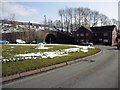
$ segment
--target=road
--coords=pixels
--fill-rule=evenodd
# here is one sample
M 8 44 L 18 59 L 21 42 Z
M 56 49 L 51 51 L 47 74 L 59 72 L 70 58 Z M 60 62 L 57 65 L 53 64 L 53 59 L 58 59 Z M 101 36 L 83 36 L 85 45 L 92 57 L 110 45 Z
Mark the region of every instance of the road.
M 117 47 L 105 46 L 95 46 L 102 49 L 102 52 L 98 55 L 92 57 L 84 61 L 83 61 L 73 64 L 60 68 L 46 72 L 27 77 L 7 83 L 3 85 L 3 88 L 118 88 L 118 50 L 115 48 Z M 92 62 L 89 61 L 92 60 Z

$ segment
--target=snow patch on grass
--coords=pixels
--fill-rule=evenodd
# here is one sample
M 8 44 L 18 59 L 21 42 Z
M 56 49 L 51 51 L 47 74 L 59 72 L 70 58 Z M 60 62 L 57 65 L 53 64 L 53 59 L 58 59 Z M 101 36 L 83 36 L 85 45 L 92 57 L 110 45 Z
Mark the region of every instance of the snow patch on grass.
M 26 50 L 26 54 L 18 54 L 13 57 L 14 58 L 10 58 L 8 59 L 4 58 L 1 60 L 0 61 L 5 62 L 15 61 L 28 60 L 34 60 L 40 58 L 38 59 L 47 58 L 53 58 L 58 57 L 67 56 L 71 53 L 78 52 L 84 52 L 85 53 L 89 51 L 89 47 L 90 49 L 94 49 L 94 47 L 90 46 L 81 46 L 75 45 L 74 44 L 75 48 L 61 49 L 53 51 L 43 52 L 28 53 L 27 52 Z M 36 46 L 38 47 L 34 49 L 47 49 L 50 47 L 45 47 L 42 45 L 38 46 Z M 15 47 L 10 47 L 13 48 Z M 52 48 L 51 46 L 50 48 Z

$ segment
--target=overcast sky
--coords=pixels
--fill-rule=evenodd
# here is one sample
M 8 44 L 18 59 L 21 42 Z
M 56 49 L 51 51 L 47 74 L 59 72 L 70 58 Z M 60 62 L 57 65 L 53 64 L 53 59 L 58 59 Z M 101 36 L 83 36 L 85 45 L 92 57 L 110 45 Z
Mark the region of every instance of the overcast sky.
M 86 0 L 88 1 L 84 0 L 74 0 L 74 3 L 73 0 L 57 0 L 57 2 L 53 0 L 39 0 L 39 3 L 38 0 L 29 0 L 23 1 L 25 0 L 19 0 L 19 3 L 18 0 L 4 0 L 4 3 L 0 3 L 0 7 L 1 9 L 0 14 L 1 14 L 3 18 L 8 17 L 11 13 L 15 13 L 16 17 L 16 20 L 25 21 L 39 22 L 40 23 L 44 21 L 44 15 L 46 15 L 47 19 L 56 20 L 60 19 L 59 14 L 58 16 L 58 11 L 59 9 L 63 9 L 71 7 L 87 7 L 91 9 L 91 10 L 95 10 L 99 12 L 100 13 L 102 13 L 109 17 L 111 19 L 113 18 L 118 19 L 118 1 L 120 0 Z M 60 2 L 60 1 L 64 1 L 65 2 Z

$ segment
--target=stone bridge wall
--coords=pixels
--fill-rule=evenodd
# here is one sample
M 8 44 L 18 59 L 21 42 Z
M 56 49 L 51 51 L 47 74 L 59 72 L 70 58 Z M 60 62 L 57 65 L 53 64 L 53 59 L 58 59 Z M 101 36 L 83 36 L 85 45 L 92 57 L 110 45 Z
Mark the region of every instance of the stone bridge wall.
M 25 43 L 31 43 L 32 41 L 36 41 L 38 39 L 42 39 L 44 43 L 45 42 L 50 43 L 54 43 L 69 44 L 73 44 L 74 40 L 74 38 L 67 34 L 62 32 L 50 31 L 45 30 L 47 31 L 34 31 L 30 30 L 32 31 L 17 32 L 7 33 L 2 34 L 2 40 L 7 40 L 11 43 L 16 43 L 16 39 L 21 39 L 25 41 L 27 42 Z

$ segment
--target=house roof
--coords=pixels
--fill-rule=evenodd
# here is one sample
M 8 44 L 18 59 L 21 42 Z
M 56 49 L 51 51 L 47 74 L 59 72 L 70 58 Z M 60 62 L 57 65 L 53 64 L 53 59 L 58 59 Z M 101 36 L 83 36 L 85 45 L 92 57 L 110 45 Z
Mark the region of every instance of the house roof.
M 84 28 L 89 31 L 92 32 L 92 29 L 91 31 L 90 27 L 85 26 L 81 26 L 78 30 L 81 28 Z
M 114 25 L 109 25 L 107 26 L 102 26 L 90 27 L 90 28 L 93 32 L 100 31 L 113 31 L 114 27 L 115 28 L 117 27 Z

